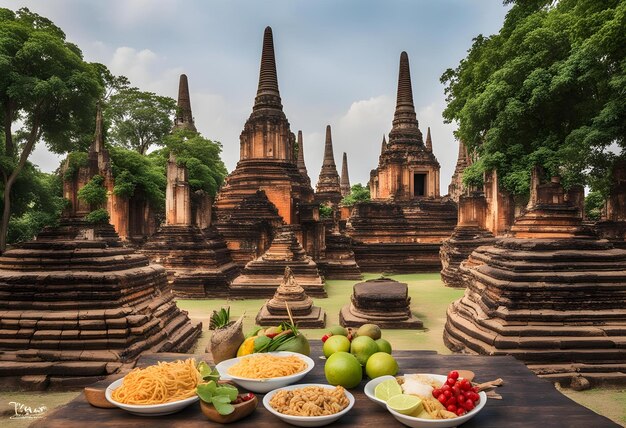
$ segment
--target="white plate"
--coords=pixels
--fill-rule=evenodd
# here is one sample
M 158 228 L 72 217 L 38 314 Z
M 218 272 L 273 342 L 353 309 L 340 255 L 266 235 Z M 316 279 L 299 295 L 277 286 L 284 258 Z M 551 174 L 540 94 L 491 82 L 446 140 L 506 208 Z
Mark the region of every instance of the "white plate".
M 466 422 L 475 416 L 485 406 L 487 399 L 485 392 L 479 392 L 480 399 L 477 406 L 469 412 L 462 416 L 450 419 L 436 419 L 438 420 L 420 418 L 404 415 L 393 410 L 386 406 L 389 412 L 400 422 L 412 428 L 449 428 L 458 426 Z M 445 375 L 429 374 L 419 374 L 424 376 L 428 376 L 438 381 L 443 385 L 447 378 Z
M 199 400 L 198 395 L 185 399 L 162 404 L 146 405 L 134 405 L 121 403 L 114 400 L 111 395 L 114 390 L 121 386 L 123 379 L 124 378 L 117 380 L 108 386 L 105 392 L 106 399 L 112 404 L 132 414 L 143 416 L 160 416 L 175 413 L 183 409 L 189 405 Z
M 284 351 L 278 352 L 270 352 L 266 354 L 278 356 L 295 356 L 303 360 L 308 365 L 303 371 L 289 376 L 261 379 L 244 378 L 228 374 L 228 369 L 242 359 L 258 356 L 264 354 L 252 354 L 223 361 L 216 365 L 216 368 L 220 374 L 220 378 L 224 380 L 231 380 L 243 388 L 249 391 L 259 393 L 265 393 L 274 389 L 282 387 L 299 381 L 309 372 L 313 369 L 315 364 L 312 359 L 302 354 Z
M 298 389 L 309 386 L 316 386 L 328 389 L 334 389 L 335 386 L 320 384 L 298 384 L 276 389 L 267 393 L 263 399 L 263 405 L 267 410 L 285 422 L 296 426 L 307 427 L 317 427 L 327 425 L 337 420 L 347 413 L 348 413 L 355 403 L 355 398 L 349 391 L 345 390 L 346 397 L 348 398 L 349 402 L 348 406 L 344 409 L 336 414 L 324 416 L 315 416 L 311 417 L 303 416 L 294 416 L 282 414 L 274 409 L 269 403 L 274 394 L 281 390 L 289 390 Z

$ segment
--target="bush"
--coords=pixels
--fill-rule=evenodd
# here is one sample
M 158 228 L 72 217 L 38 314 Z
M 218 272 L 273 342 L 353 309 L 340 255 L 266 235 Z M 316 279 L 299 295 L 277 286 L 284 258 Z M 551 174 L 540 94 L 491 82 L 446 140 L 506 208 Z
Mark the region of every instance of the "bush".
M 365 202 L 371 199 L 369 188 L 364 186 L 360 182 L 351 187 L 351 193 L 347 195 L 342 199 L 341 203 L 345 206 L 352 206 L 359 202 Z
M 319 209 L 320 218 L 332 218 L 333 214 L 333 210 L 331 207 L 324 204 L 320 204 Z
M 91 224 L 105 224 L 109 223 L 109 214 L 107 210 L 103 208 L 92 211 L 83 218 L 87 222 Z
M 603 208 L 605 203 L 605 199 L 602 194 L 598 191 L 591 191 L 585 198 L 585 213 L 588 219 L 591 220 L 596 221 L 600 220 Z
M 64 173 L 63 178 L 66 182 L 72 180 L 76 173 L 78 172 L 79 168 L 87 166 L 88 162 L 88 154 L 84 152 L 70 152 L 67 158 L 68 160 L 68 167 Z

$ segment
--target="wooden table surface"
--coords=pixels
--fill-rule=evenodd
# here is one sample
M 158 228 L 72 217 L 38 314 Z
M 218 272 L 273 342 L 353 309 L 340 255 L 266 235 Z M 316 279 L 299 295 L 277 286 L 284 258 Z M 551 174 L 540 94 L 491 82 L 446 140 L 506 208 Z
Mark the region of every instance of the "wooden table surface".
M 503 400 L 489 400 L 481 412 L 465 424 L 462 428 L 479 427 L 483 428 L 534 427 L 550 428 L 561 427 L 575 428 L 580 427 L 591 428 L 620 427 L 613 422 L 576 403 L 557 391 L 550 382 L 537 377 L 520 362 L 511 357 L 498 357 L 455 355 L 442 355 L 429 351 L 395 351 L 394 355 L 400 367 L 399 373 L 428 373 L 445 374 L 452 369 L 469 369 L 476 373 L 475 381 L 481 382 L 501 378 L 505 381 L 505 385 L 497 389 Z M 149 418 L 131 415 L 120 409 L 101 409 L 90 406 L 82 394 L 66 405 L 61 407 L 34 423 L 31 427 L 52 428 L 84 427 L 174 427 L 197 428 L 215 424 L 204 417 L 197 402 L 173 415 Z M 353 409 L 331 426 L 350 426 L 403 427 L 386 410 L 369 400 L 362 391 L 367 379 L 351 391 L 357 400 Z M 263 407 L 261 394 L 259 394 L 259 406 L 252 415 L 231 425 L 257 428 L 287 426 Z M 300 383 L 327 383 L 324 374 L 320 340 L 312 344 L 312 357 L 316 363 L 315 367 Z M 143 367 L 162 361 L 189 358 L 184 354 L 150 354 L 140 358 L 137 365 Z M 110 380 L 97 385 L 106 387 Z

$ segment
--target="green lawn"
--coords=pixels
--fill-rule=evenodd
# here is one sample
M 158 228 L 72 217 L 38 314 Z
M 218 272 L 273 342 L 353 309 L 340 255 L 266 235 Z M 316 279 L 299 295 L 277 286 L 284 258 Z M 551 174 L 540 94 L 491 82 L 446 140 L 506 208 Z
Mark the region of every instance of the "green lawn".
M 394 349 L 412 349 L 433 350 L 445 354 L 451 352 L 443 345 L 442 336 L 446 310 L 450 302 L 462 296 L 463 291 L 443 286 L 438 273 L 421 274 L 394 275 L 390 277 L 408 284 L 412 310 L 415 316 L 422 320 L 426 329 L 418 331 L 408 330 L 383 330 L 383 337 L 390 341 Z M 208 342 L 208 322 L 212 310 L 227 304 L 231 306 L 231 315 L 236 318 L 245 312 L 244 332 L 249 331 L 254 325 L 254 319 L 265 300 L 215 300 L 178 300 L 179 307 L 189 312 L 191 320 L 203 322 L 203 333 L 194 352 L 202 353 Z M 562 391 L 566 396 L 626 426 L 626 390 L 613 388 L 604 388 L 581 392 L 566 390 Z M 25 420 L 17 421 L 8 419 L 11 414 L 10 401 L 17 401 L 34 407 L 44 404 L 50 409 L 68 402 L 78 394 L 74 392 L 18 393 L 0 393 L 0 421 L 6 421 L 8 427 L 21 428 L 28 426 L 32 421 Z M 354 281 L 327 281 L 328 299 L 315 299 L 315 304 L 324 308 L 327 314 L 327 327 L 338 323 L 338 317 L 341 307 L 348 302 Z M 304 329 L 304 333 L 309 339 L 316 340 L 324 334 L 324 329 Z M 366 274 L 366 279 L 375 278 L 378 274 Z

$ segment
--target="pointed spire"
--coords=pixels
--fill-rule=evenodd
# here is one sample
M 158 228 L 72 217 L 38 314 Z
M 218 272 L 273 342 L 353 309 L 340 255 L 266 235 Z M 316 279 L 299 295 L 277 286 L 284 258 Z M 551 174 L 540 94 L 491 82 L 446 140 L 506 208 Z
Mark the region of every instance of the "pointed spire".
M 281 98 L 279 92 L 276 68 L 272 29 L 269 26 L 265 28 L 260 67 L 259 82 L 255 104 L 253 108 L 255 110 L 262 108 L 277 108 L 282 110 Z
M 396 110 L 394 115 L 392 131 L 390 133 L 390 143 L 398 143 L 423 144 L 422 135 L 419 129 L 413 99 L 408 54 L 402 51 L 400 58 L 398 81 Z
M 316 188 L 316 193 L 333 194 L 338 203 L 341 198 L 340 180 L 339 177 L 334 159 L 331 131 L 330 125 L 327 125 L 326 130 L 326 137 L 324 155 L 322 167 L 319 176 Z
M 343 152 L 342 169 L 340 183 L 341 193 L 344 197 L 350 194 L 351 188 L 349 178 L 347 158 L 346 152 Z
M 331 131 L 331 126 L 327 125 L 326 129 L 326 133 L 325 148 L 324 153 L 323 166 L 331 166 L 336 169 L 336 165 L 335 165 L 333 149 Z
M 298 147 L 298 151 L 297 166 L 300 173 L 307 181 L 310 185 L 310 180 L 304 159 L 304 152 L 302 132 L 303 131 L 299 130 L 297 139 Z
M 467 154 L 467 151 L 464 144 L 462 140 L 459 140 L 459 145 L 457 161 L 457 169 L 461 168 L 465 170 L 465 167 L 469 166 Z
M 381 148 L 381 153 L 382 155 L 385 151 L 387 147 L 387 144 L 385 135 L 383 133 L 383 136 Z
M 431 134 L 430 127 L 427 128 L 426 146 L 426 150 L 430 152 L 432 152 L 433 149 L 432 144 Z
M 193 131 L 197 131 L 194 122 L 191 106 L 187 76 L 181 73 L 179 81 L 179 87 L 177 107 L 177 115 L 174 122 L 174 128 L 178 129 L 182 128 L 189 129 Z
M 103 117 L 101 105 L 98 101 L 96 115 L 96 121 L 94 139 L 90 150 L 99 153 L 104 150 L 103 125 Z

